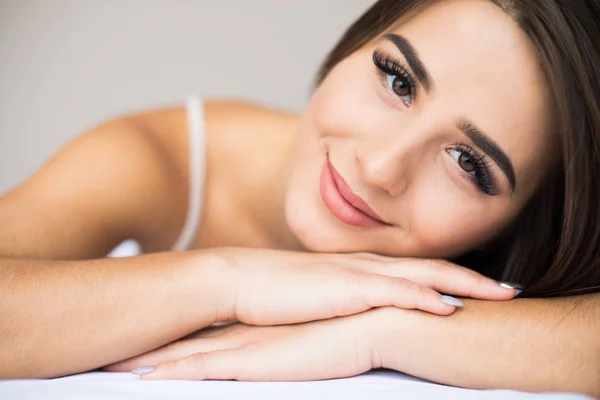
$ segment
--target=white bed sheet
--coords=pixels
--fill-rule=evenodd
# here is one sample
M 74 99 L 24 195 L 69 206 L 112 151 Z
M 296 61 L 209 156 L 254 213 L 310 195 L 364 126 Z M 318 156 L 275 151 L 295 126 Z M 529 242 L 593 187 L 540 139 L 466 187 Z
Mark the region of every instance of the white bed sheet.
M 587 397 L 574 394 L 534 394 L 503 390 L 485 391 L 470 390 L 444 386 L 427 382 L 392 371 L 378 370 L 355 377 L 335 380 L 311 382 L 245 382 L 223 381 L 143 381 L 129 373 L 115 373 L 93 372 L 49 380 L 18 380 L 0 381 L 0 399 L 47 399 L 126 400 L 142 399 L 146 400 L 165 399 L 220 399 L 224 400 L 245 399 L 278 400 L 313 399 L 333 399 L 396 400 L 400 399 L 453 400 L 495 400 L 506 399 L 529 400 L 569 400 L 590 399 Z

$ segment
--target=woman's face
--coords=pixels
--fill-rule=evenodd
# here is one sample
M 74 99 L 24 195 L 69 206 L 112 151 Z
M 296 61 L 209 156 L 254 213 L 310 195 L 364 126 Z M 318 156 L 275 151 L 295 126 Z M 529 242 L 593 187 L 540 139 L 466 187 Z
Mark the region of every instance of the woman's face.
M 477 248 L 494 237 L 514 219 L 538 186 L 546 170 L 556 156 L 550 91 L 534 48 L 526 35 L 511 18 L 487 0 L 447 0 L 437 2 L 342 61 L 332 70 L 313 96 L 302 119 L 295 143 L 292 170 L 286 195 L 286 217 L 291 230 L 308 250 L 328 252 L 349 252 L 368 251 L 387 255 L 450 258 Z

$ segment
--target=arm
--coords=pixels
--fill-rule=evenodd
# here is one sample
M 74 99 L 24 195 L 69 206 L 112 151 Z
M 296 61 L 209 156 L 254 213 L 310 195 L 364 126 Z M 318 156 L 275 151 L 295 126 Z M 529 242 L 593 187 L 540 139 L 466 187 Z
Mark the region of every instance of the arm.
M 194 339 L 187 339 L 109 367 L 110 371 L 129 371 L 140 366 L 157 365 L 153 371 L 145 370 L 144 379 L 228 379 L 255 381 L 286 381 L 331 379 L 356 375 L 374 368 L 390 368 L 439 383 L 477 389 L 510 389 L 528 391 L 580 392 L 600 396 L 600 294 L 579 297 L 548 299 L 520 299 L 503 303 L 465 299 L 465 309 L 448 316 L 433 315 L 417 311 L 385 307 L 351 316 L 284 326 L 263 326 L 235 325 L 199 333 Z
M 216 289 L 224 287 L 222 270 L 216 258 L 206 252 L 187 252 L 183 253 L 159 253 L 124 259 L 111 259 L 80 261 L 69 261 L 0 259 L 0 369 L 0 379 L 55 377 L 90 370 L 158 347 L 217 321 L 226 314 L 224 300 L 226 294 Z
M 158 254 L 119 260 L 99 259 L 123 239 L 134 238 L 148 251 L 166 250 L 174 241 L 184 219 L 186 204 L 187 165 L 177 165 L 186 161 L 185 119 L 181 110 L 160 111 L 184 127 L 168 126 L 159 132 L 150 128 L 147 119 L 157 115 L 125 117 L 102 125 L 77 138 L 55 156 L 27 182 L 0 198 L 0 360 L 0 377 L 51 377 L 87 370 L 149 350 L 214 322 L 218 298 L 214 260 L 205 253 Z M 162 138 L 169 132 L 169 142 Z
M 410 312 L 388 308 L 375 311 L 380 314 L 376 319 L 378 351 L 384 366 L 437 382 L 450 385 L 482 389 L 503 388 L 530 391 L 568 391 L 600 396 L 600 294 L 550 299 L 519 299 L 508 302 L 490 302 L 475 300 L 465 300 L 465 309 L 445 318 L 441 318 L 418 312 Z

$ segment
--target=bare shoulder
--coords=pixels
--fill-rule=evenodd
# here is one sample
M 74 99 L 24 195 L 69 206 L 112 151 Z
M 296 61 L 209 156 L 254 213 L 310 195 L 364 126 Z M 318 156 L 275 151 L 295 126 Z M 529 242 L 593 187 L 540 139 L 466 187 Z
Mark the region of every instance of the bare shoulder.
M 289 140 L 298 123 L 298 115 L 288 111 L 276 109 L 248 102 L 236 100 L 209 100 L 204 103 L 206 119 L 206 135 L 209 157 L 215 156 L 220 158 L 231 155 L 242 156 L 249 153 L 250 149 L 267 145 L 276 146 Z M 176 169 L 183 175 L 187 169 L 187 152 L 188 148 L 187 121 L 185 115 L 185 107 L 178 107 L 170 109 L 152 110 L 131 117 L 139 124 L 147 128 L 176 165 Z
M 294 130 L 298 122 L 298 115 L 292 112 L 268 107 L 247 102 L 227 100 L 209 101 L 206 105 L 207 119 L 207 124 L 209 131 L 210 139 L 222 144 L 233 144 L 237 147 L 259 141 L 279 138 L 288 134 L 290 130 Z
M 280 162 L 279 155 L 289 147 L 298 124 L 299 116 L 292 112 L 270 108 L 252 103 L 237 101 L 211 101 L 206 104 L 207 124 L 207 137 L 209 152 L 209 161 L 218 166 L 220 171 L 237 173 L 246 172 L 251 173 L 257 169 L 275 165 Z M 243 169 L 236 168 L 231 164 L 244 165 Z
M 150 130 L 138 123 L 134 117 L 122 117 L 101 124 L 83 133 L 60 150 L 26 181 L 0 198 L 0 254 L 9 257 L 76 259 L 101 257 L 122 239 L 133 238 L 150 247 L 157 247 L 164 239 L 165 233 L 175 232 L 177 228 L 171 221 L 179 217 L 181 206 L 173 207 L 183 190 L 180 179 L 174 179 L 169 159 Z

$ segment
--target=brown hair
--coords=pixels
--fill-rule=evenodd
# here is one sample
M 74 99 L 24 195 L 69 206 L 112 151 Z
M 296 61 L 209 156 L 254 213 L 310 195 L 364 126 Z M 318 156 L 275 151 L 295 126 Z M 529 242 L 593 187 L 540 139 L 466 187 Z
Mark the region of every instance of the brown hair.
M 484 251 L 477 251 L 463 256 L 456 261 L 493 277 L 523 284 L 527 296 L 555 296 L 600 291 L 600 160 L 600 22 L 600 0 L 538 0 L 532 1 L 488 0 L 495 4 L 518 23 L 536 48 L 550 83 L 558 113 L 557 118 L 560 139 L 561 159 L 548 173 L 543 183 L 511 226 L 494 245 Z M 430 4 L 432 0 L 379 0 L 354 23 L 349 28 L 326 58 L 317 76 L 317 86 L 339 62 L 392 27 L 401 18 Z

